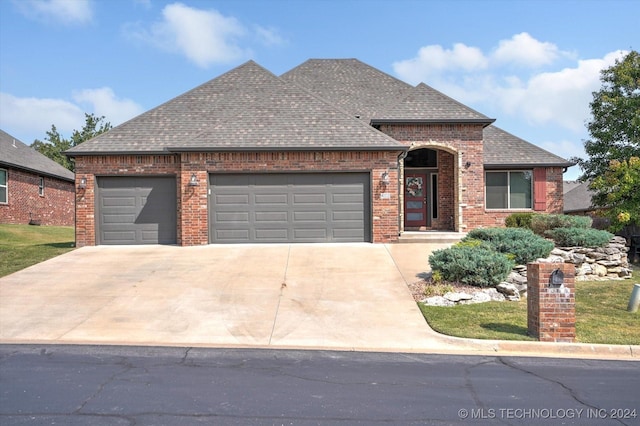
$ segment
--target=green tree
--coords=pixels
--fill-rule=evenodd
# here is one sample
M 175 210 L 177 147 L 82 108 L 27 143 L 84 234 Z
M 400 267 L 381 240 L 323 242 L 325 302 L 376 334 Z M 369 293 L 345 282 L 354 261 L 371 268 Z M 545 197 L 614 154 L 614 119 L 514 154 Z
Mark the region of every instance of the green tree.
M 589 159 L 573 158 L 579 165 L 583 172 L 581 180 L 586 181 L 601 175 L 608 169 L 611 161 L 621 161 L 628 160 L 632 157 L 640 157 L 640 54 L 636 51 L 631 51 L 624 58 L 615 61 L 614 65 L 601 71 L 602 88 L 598 91 L 593 93 L 593 99 L 590 104 L 592 119 L 586 124 L 591 138 L 583 143 Z
M 591 182 L 590 188 L 596 192 L 592 199 L 593 204 L 605 208 L 602 212 L 603 216 L 607 217 L 611 222 L 610 230 L 614 232 L 620 231 L 624 226 L 633 224 L 640 225 L 640 171 L 640 157 L 632 157 L 628 160 L 612 160 L 608 168 Z
M 80 130 L 74 130 L 70 139 L 67 139 L 61 136 L 55 125 L 52 125 L 50 130 L 46 132 L 47 135 L 43 141 L 36 139 L 31 146 L 37 151 L 60 164 L 70 170 L 74 171 L 74 162 L 64 154 L 65 151 L 113 128 L 110 123 L 105 121 L 105 116 L 97 117 L 93 114 L 89 114 L 85 113 L 85 122 L 84 127 Z

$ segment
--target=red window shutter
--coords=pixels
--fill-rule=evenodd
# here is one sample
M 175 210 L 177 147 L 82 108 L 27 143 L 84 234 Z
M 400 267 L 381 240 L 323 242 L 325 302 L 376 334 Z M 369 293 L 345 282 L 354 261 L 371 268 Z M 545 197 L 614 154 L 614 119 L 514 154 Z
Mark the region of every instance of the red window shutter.
M 534 211 L 546 211 L 546 168 L 534 168 L 533 172 L 534 188 Z

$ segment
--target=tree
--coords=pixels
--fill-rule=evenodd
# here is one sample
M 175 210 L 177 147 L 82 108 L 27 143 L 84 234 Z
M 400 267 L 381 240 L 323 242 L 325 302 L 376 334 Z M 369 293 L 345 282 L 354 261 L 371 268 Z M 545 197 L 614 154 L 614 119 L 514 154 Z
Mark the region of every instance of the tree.
M 640 225 L 640 190 L 640 157 L 632 157 L 628 160 L 612 160 L 608 168 L 591 182 L 590 188 L 596 192 L 591 201 L 594 205 L 605 207 L 601 214 L 609 219 L 611 224 L 610 231 L 617 232 L 621 230 L 627 225 L 635 224 Z
M 55 125 L 52 125 L 50 130 L 46 132 L 47 135 L 43 141 L 36 139 L 31 146 L 37 151 L 60 164 L 69 170 L 74 171 L 74 162 L 64 154 L 65 151 L 82 143 L 111 129 L 112 127 L 110 123 L 105 121 L 105 116 L 97 117 L 93 114 L 89 114 L 85 113 L 85 125 L 80 131 L 74 130 L 70 139 L 66 139 L 59 134 Z
M 595 193 L 592 197 L 592 206 L 601 208 L 602 215 L 609 218 L 611 223 L 610 230 L 614 232 L 620 231 L 625 225 L 640 225 L 640 148 L 640 53 L 631 50 L 625 57 L 615 61 L 614 65 L 601 71 L 602 88 L 593 94 L 593 99 L 590 104 L 592 119 L 586 124 L 591 138 L 584 143 L 588 159 L 573 158 L 583 170 L 582 181 L 589 181 L 589 188 Z
M 602 88 L 598 91 L 593 93 L 593 99 L 590 104 L 592 119 L 587 125 L 591 139 L 584 142 L 585 150 L 589 157 L 588 159 L 573 158 L 579 165 L 583 172 L 580 180 L 585 181 L 601 175 L 608 169 L 611 161 L 621 161 L 628 160 L 632 157 L 640 157 L 640 53 L 631 50 L 624 58 L 615 61 L 614 65 L 601 71 Z

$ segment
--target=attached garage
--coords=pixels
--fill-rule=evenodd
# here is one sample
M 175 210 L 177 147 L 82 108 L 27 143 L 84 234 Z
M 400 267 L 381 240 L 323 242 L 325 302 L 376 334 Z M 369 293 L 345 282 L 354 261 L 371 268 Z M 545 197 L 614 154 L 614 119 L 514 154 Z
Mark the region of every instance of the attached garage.
M 371 242 L 370 173 L 283 173 L 279 174 L 210 174 L 210 238 L 212 243 L 237 243 L 342 242 Z
M 97 211 L 96 232 L 98 244 L 109 245 L 121 244 L 126 245 L 137 244 L 177 244 L 177 222 L 176 181 L 175 177 L 166 177 L 97 177 L 96 209 Z

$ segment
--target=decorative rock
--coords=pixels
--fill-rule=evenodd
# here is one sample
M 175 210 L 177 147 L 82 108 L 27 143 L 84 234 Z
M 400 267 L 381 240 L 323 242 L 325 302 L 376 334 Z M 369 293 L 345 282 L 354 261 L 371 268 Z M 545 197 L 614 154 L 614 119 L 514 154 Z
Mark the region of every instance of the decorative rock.
M 520 299 L 520 294 L 518 290 L 515 285 L 506 282 L 502 282 L 496 286 L 496 290 L 501 293 L 505 295 L 506 299 L 509 300 L 515 301 Z
M 470 300 L 474 297 L 473 296 L 467 293 L 459 292 L 446 292 L 443 297 L 447 300 L 451 301 L 452 302 L 458 302 L 464 300 Z
M 507 282 L 509 283 L 516 284 L 523 284 L 523 282 L 526 286 L 527 280 L 526 276 L 523 276 L 519 273 L 515 272 L 511 272 L 508 276 L 507 278 Z
M 607 273 L 607 268 L 599 263 L 596 263 L 592 265 L 593 274 L 598 276 L 601 277 L 606 275 Z
M 488 302 L 492 300 L 490 295 L 486 293 L 482 292 L 478 292 L 473 295 L 472 299 L 468 300 L 464 300 L 460 301 L 460 304 L 472 304 L 483 303 Z
M 421 302 L 425 304 L 426 305 L 431 306 L 435 306 L 448 307 L 453 306 L 456 304 L 453 302 L 448 300 L 441 296 L 434 296 L 425 299 Z

